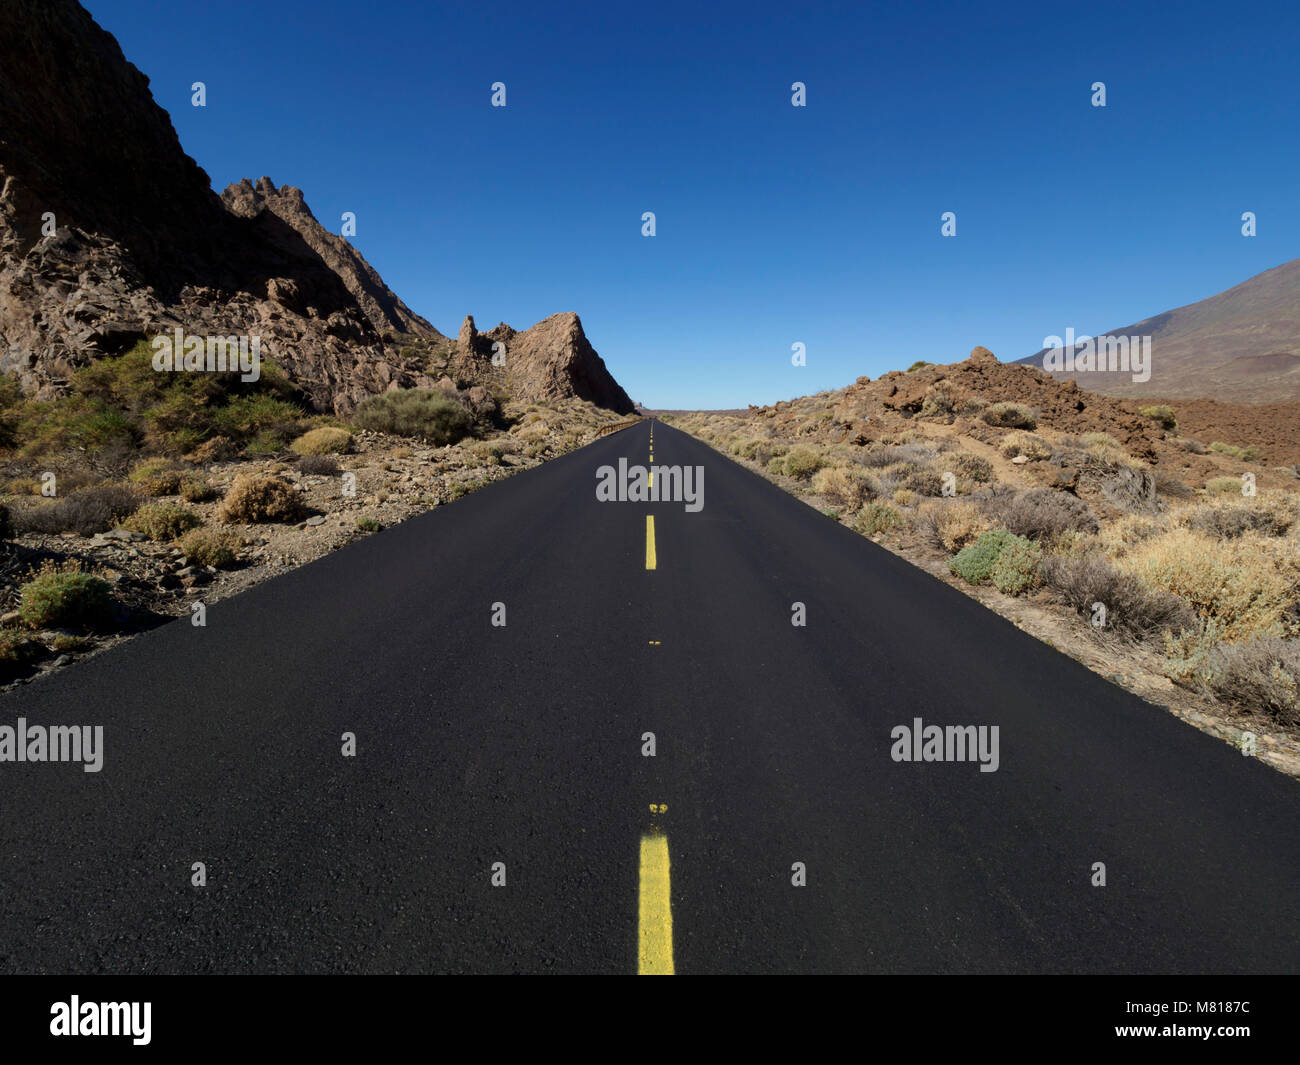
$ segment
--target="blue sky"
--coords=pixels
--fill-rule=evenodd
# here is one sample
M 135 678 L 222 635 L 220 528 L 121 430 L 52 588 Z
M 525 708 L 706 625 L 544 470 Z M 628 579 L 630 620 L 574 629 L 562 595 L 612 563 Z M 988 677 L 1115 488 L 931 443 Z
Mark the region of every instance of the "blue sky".
M 300 186 L 318 219 L 337 233 L 344 210 L 357 213 L 355 244 L 410 307 L 453 336 L 466 312 L 485 330 L 503 319 L 521 330 L 555 311 L 577 310 L 596 349 L 634 399 L 659 408 L 743 406 L 806 394 L 925 360 L 950 363 L 981 343 L 1006 360 L 1034 353 L 1048 334 L 1097 333 L 1208 296 L 1300 254 L 1300 145 L 1296 107 L 1300 22 L 1291 3 L 843 3 L 469 3 L 426 2 L 82 0 L 146 75 L 187 149 L 220 188 L 245 176 Z M 207 83 L 207 108 L 190 106 L 190 84 Z M 792 82 L 807 83 L 807 107 L 791 107 Z M 1106 82 L 1107 107 L 1090 106 L 1092 82 Z M 942 212 L 957 213 L 957 236 L 940 236 Z M 1256 212 L 1258 236 L 1241 236 L 1242 212 Z M 489 106 L 494 81 L 506 83 L 507 107 Z M 656 212 L 657 236 L 641 236 L 642 212 Z M 791 366 L 792 343 L 806 344 L 807 366 Z

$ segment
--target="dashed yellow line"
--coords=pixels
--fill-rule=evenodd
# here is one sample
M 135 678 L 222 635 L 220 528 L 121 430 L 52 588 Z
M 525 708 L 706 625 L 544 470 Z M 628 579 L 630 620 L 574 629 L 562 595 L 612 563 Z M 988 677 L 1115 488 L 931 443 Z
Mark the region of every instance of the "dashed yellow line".
M 655 541 L 654 519 L 653 515 L 646 515 L 646 570 L 653 570 L 657 569 L 657 559 Z
M 661 832 L 656 831 L 642 836 L 640 850 L 638 975 L 674 975 L 670 889 L 670 865 L 667 838 Z

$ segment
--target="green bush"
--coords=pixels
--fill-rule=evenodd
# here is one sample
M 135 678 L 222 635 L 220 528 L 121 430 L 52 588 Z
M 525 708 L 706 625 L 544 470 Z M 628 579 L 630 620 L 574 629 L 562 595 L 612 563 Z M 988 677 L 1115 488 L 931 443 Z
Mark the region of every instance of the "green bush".
M 108 582 L 82 570 L 79 562 L 66 562 L 60 565 L 47 561 L 20 590 L 19 622 L 30 629 L 41 629 L 54 627 L 91 629 L 103 626 L 111 619 L 112 602 Z
M 1024 537 L 1014 536 L 1003 545 L 990 572 L 990 578 L 997 590 L 1010 595 L 1019 595 L 1038 587 L 1042 582 L 1040 570 L 1042 555 L 1040 545 Z
M 1240 478 L 1227 476 L 1210 478 L 1205 485 L 1207 493 L 1211 495 L 1242 495 L 1243 482 Z
M 180 504 L 172 503 L 153 503 L 142 506 L 124 523 L 124 527 L 143 534 L 153 541 L 164 542 L 173 540 L 201 524 L 201 520 L 195 512 Z
M 421 438 L 440 446 L 456 443 L 471 433 L 472 419 L 468 411 L 452 397 L 438 389 L 412 389 L 383 393 L 366 399 L 356 409 L 353 422 L 361 428 L 397 435 Z
M 152 368 L 153 350 L 149 341 L 142 341 L 124 355 L 97 359 L 72 373 L 66 393 L 51 400 L 19 400 L 4 408 L 0 434 L 7 434 L 24 455 L 34 456 L 72 450 L 95 453 L 144 448 L 153 452 L 176 454 L 192 449 L 220 431 L 239 441 L 287 424 L 293 436 L 306 413 L 296 400 L 296 391 L 270 359 L 263 358 L 258 382 L 241 382 L 238 373 L 159 373 Z
M 0 682 L 7 682 L 25 673 L 43 654 L 42 646 L 22 632 L 7 629 L 0 631 Z
M 902 513 L 890 505 L 875 503 L 869 503 L 861 509 L 856 522 L 856 531 L 869 536 L 879 534 L 900 524 L 903 520 Z
M 369 533 L 377 532 L 382 529 L 382 525 L 376 520 L 369 518 L 361 518 L 356 523 L 356 527 L 359 531 Z
M 1173 431 L 1177 429 L 1177 420 L 1174 411 L 1167 405 L 1151 405 L 1140 407 L 1139 413 L 1157 422 L 1166 430 Z
M 1015 539 L 1014 535 L 1002 528 L 983 532 L 976 541 L 963 548 L 949 562 L 950 571 L 970 584 L 979 584 L 989 579 L 996 564 L 999 554 L 1007 543 Z
M 1259 449 L 1254 447 L 1241 447 L 1221 442 L 1212 442 L 1209 446 L 1209 450 L 1243 461 L 1253 461 L 1259 457 Z
M 783 472 L 788 476 L 801 480 L 808 480 L 823 464 L 822 457 L 819 452 L 812 448 L 806 447 L 796 447 L 783 458 Z
M 909 366 L 906 372 L 911 372 L 915 370 L 933 365 L 932 363 L 924 360 L 918 360 Z

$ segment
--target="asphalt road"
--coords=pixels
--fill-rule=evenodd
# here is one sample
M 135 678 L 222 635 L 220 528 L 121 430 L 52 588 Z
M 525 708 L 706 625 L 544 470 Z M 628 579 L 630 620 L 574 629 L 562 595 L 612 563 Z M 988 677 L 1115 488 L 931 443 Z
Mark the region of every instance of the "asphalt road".
M 206 627 L 177 622 L 0 698 L 0 723 L 104 725 L 104 769 L 94 774 L 68 764 L 0 763 L 0 972 L 637 972 L 641 842 L 654 823 L 670 854 L 671 948 L 676 972 L 1297 972 L 1300 960 L 1300 785 L 1144 703 L 678 431 L 654 424 L 655 462 L 705 467 L 705 507 L 596 501 L 596 468 L 622 457 L 646 465 L 652 426 L 645 423 L 403 524 L 208 609 Z M 893 761 L 891 730 L 918 717 L 926 724 L 999 726 L 999 764 Z M 646 513 L 654 515 L 656 569 L 647 570 Z M 206 863 L 207 886 L 192 886 L 192 863 Z M 791 625 L 792 603 L 805 603 L 807 626 Z M 342 733 L 356 734 L 356 757 L 342 756 Z M 1094 862 L 1105 862 L 1106 886 L 1092 886 Z M 493 603 L 505 603 L 506 626 L 492 626 Z M 656 756 L 642 755 L 644 733 L 655 733 Z M 792 884 L 794 862 L 805 865 L 806 887 Z M 504 863 L 505 886 L 493 886 L 493 863 Z

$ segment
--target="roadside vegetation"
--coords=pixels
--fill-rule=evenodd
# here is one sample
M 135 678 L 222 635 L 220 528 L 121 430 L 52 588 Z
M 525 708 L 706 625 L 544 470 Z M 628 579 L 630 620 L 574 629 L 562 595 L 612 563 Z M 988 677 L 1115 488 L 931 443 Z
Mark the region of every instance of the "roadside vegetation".
M 570 450 L 592 441 L 600 427 L 624 418 L 575 398 L 542 403 L 516 401 L 499 386 L 395 390 L 364 400 L 348 418 L 314 412 L 272 361 L 262 359 L 260 381 L 244 384 L 236 374 L 154 372 L 150 345 L 143 343 L 122 354 L 74 371 L 63 394 L 39 399 L 22 396 L 15 379 L 0 374 L 0 684 L 31 675 L 188 610 L 197 598 L 208 602 Z
M 1074 392 L 1027 367 L 1005 367 L 973 354 L 970 363 L 936 367 L 917 366 L 841 389 L 737 413 L 677 415 L 668 420 L 835 516 L 835 520 L 972 591 L 995 610 L 1028 603 L 1118 661 L 1131 651 L 1181 689 L 1215 701 L 1224 719 L 1300 737 L 1300 488 L 1294 466 L 1267 466 L 1259 448 L 1214 442 L 1208 447 L 1178 437 L 1176 405 L 1145 405 L 1089 396 L 1089 415 L 1079 416 Z

